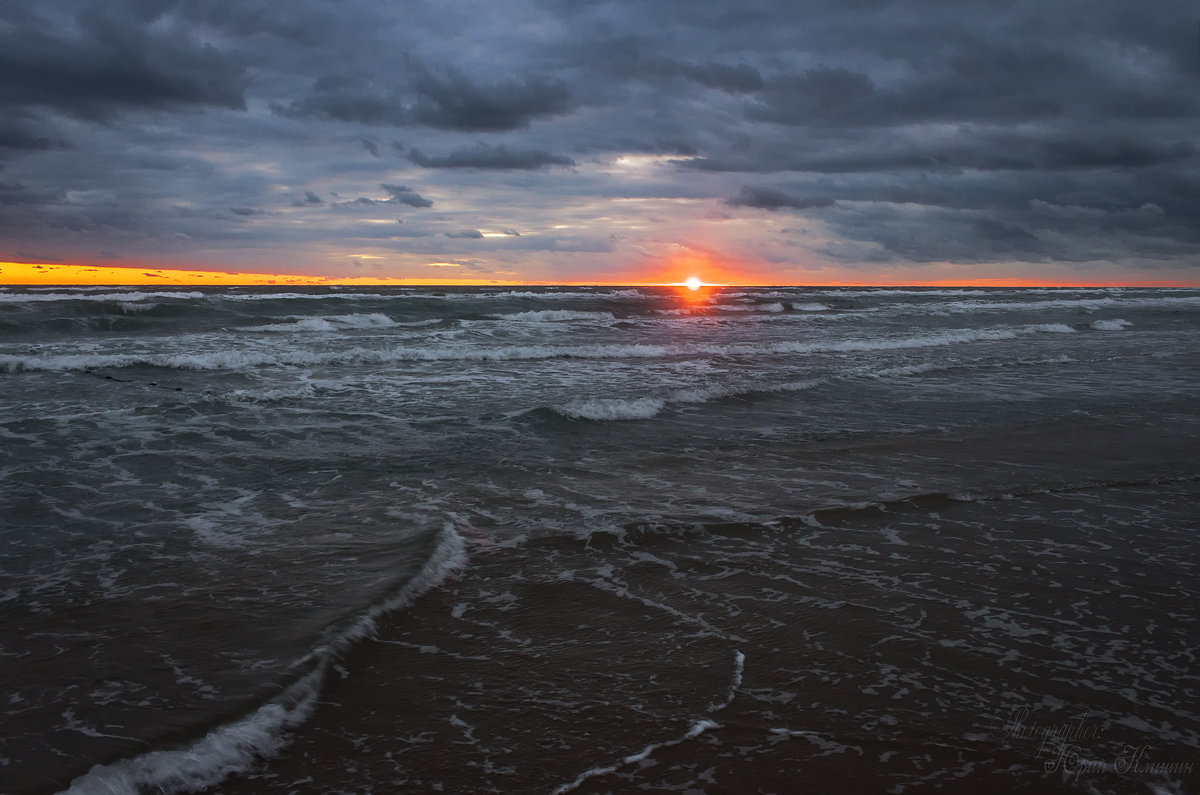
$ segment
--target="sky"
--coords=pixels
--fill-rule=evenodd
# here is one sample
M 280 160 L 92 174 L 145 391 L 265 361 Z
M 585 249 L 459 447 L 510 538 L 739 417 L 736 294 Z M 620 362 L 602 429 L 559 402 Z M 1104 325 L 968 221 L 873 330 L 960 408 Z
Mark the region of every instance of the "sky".
M 1200 7 L 1192 0 L 537 0 L 160 0 L 43 0 L 0 5 L 0 282 L 74 266 L 132 274 L 179 269 L 200 273 L 289 274 L 297 278 L 512 282 L 670 282 L 694 275 L 713 283 L 1200 283 Z

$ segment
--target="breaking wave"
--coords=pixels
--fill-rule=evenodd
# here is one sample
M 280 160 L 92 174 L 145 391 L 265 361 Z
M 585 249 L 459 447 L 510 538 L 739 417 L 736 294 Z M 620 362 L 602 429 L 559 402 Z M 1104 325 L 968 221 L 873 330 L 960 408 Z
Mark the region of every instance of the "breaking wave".
M 651 344 L 606 344 L 559 346 L 546 345 L 475 347 L 462 346 L 418 347 L 400 346 L 376 349 L 360 347 L 337 351 L 289 350 L 219 350 L 202 353 L 172 354 L 53 354 L 38 356 L 0 355 L 0 372 L 81 370 L 143 366 L 173 369 L 206 370 L 245 369 L 266 366 L 310 366 L 345 363 L 382 363 L 408 361 L 488 361 L 566 358 L 595 359 L 644 359 L 704 355 L 730 356 L 775 355 L 908 349 L 1007 339 L 1038 333 L 1077 333 L 1067 324 L 1053 323 L 971 330 L 967 329 L 951 330 L 924 335 L 877 339 L 857 339 L 823 342 L 790 341 L 761 344 L 687 344 L 673 345 Z
M 258 759 L 275 755 L 287 744 L 287 731 L 304 722 L 315 709 L 326 674 L 339 653 L 355 642 L 374 634 L 382 614 L 406 607 L 424 593 L 439 586 L 453 572 L 466 566 L 463 538 L 449 522 L 441 530 L 436 547 L 422 569 L 395 595 L 365 612 L 352 625 L 316 648 L 294 666 L 309 670 L 280 694 L 239 720 L 217 727 L 192 744 L 175 749 L 154 751 L 107 765 L 95 765 L 89 772 L 73 780 L 65 795 L 89 795 L 102 792 L 111 795 L 137 795 L 145 791 L 168 792 L 196 791 L 214 786 L 231 774 L 248 771 Z

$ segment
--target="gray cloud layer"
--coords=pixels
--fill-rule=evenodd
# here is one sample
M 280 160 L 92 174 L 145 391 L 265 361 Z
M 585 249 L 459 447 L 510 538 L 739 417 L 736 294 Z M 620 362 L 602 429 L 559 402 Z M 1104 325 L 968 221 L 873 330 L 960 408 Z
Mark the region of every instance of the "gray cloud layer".
M 433 255 L 494 251 L 608 251 L 630 233 L 594 207 L 607 198 L 706 201 L 691 217 L 697 224 L 737 217 L 772 228 L 789 216 L 819 224 L 829 240 L 808 251 L 849 267 L 930 262 L 1064 264 L 1101 261 L 1129 269 L 1167 268 L 1195 279 L 1200 248 L 1200 54 L 1195 43 L 1200 10 L 1185 0 L 962 1 L 914 0 L 689 0 L 520 0 L 484 17 L 473 3 L 414 0 L 400 8 L 364 0 L 297 0 L 284 10 L 267 0 L 57 0 L 0 6 L 0 227 L 5 243 L 0 260 L 34 250 L 60 257 L 174 258 L 227 246 L 230 255 L 332 241 L 344 249 L 364 242 Z M 662 206 L 640 239 L 648 246 L 688 219 Z M 420 231 L 363 215 L 396 206 L 423 211 Z M 621 173 L 605 165 L 631 154 L 660 157 L 652 171 Z M 544 219 L 540 234 L 524 233 L 527 219 Z M 762 232 L 763 258 L 778 243 Z M 522 237 L 482 231 L 518 228 Z

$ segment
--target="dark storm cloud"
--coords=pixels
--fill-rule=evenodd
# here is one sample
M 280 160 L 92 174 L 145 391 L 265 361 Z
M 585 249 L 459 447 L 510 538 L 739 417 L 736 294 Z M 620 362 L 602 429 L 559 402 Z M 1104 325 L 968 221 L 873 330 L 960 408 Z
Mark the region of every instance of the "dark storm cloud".
M 306 191 L 303 199 L 299 199 L 293 202 L 291 206 L 296 207 L 302 207 L 312 205 L 319 205 L 324 204 L 324 200 L 312 191 Z
M 0 205 L 39 204 L 55 201 L 62 198 L 62 191 L 57 191 L 50 192 L 34 190 L 21 183 L 6 183 L 0 182 Z
M 765 82 L 757 69 L 745 64 L 723 64 L 719 63 L 701 64 L 684 64 L 674 65 L 678 73 L 707 87 L 736 94 L 748 93 L 763 89 Z
M 381 187 L 391 195 L 389 202 L 407 205 L 416 208 L 425 208 L 433 206 L 433 201 L 423 197 L 405 186 L 381 184 Z
M 244 107 L 245 68 L 212 46 L 200 42 L 189 31 L 132 28 L 97 11 L 81 14 L 70 30 L 45 28 L 32 24 L 0 27 L 0 106 L 51 109 L 88 119 L 105 120 L 123 109 L 157 109 L 187 106 Z
M 757 187 L 743 186 L 738 196 L 728 199 L 727 203 L 732 206 L 736 206 L 770 210 L 789 209 L 808 209 L 828 207 L 834 204 L 834 199 L 827 197 L 799 197 L 790 195 L 774 189 Z
M 415 121 L 437 128 L 470 131 L 503 131 L 526 127 L 535 119 L 559 115 L 568 111 L 572 105 L 571 95 L 564 83 L 537 76 L 488 85 L 476 83 L 453 71 L 440 75 L 425 72 L 417 82 L 418 99 L 411 111 Z
M 788 75 L 774 79 L 762 96 L 761 104 L 751 110 L 751 117 L 779 123 L 804 125 L 855 122 L 861 123 L 877 113 L 876 91 L 872 81 L 867 75 L 840 67 L 820 66 L 806 71 L 801 75 Z
M 408 152 L 408 159 L 424 168 L 466 168 L 492 170 L 534 170 L 550 166 L 573 166 L 577 164 L 571 158 L 537 150 L 511 150 L 504 145 L 492 146 L 481 142 L 469 147 L 457 149 L 444 156 L 427 156 L 415 147 Z
M 68 144 L 64 140 L 47 137 L 40 134 L 29 128 L 10 121 L 0 121 L 0 150 L 36 151 L 67 148 Z
M 798 146 L 788 137 L 772 139 L 765 135 L 758 143 L 741 151 L 711 157 L 682 160 L 676 165 L 685 169 L 721 172 L 770 172 L 859 173 L 977 169 L 987 171 L 1042 171 L 1092 169 L 1134 169 L 1196 160 L 1197 146 L 1172 130 L 1171 138 L 1158 138 L 1146 128 L 1139 130 L 1140 139 L 1129 129 L 1060 130 L 1040 128 L 1021 132 L 992 126 L 959 125 L 950 136 L 899 134 L 886 128 L 862 131 L 856 139 L 843 139 L 841 135 L 813 135 L 807 146 Z
M 973 231 L 977 237 L 987 241 L 993 251 L 1007 251 L 1019 249 L 1024 246 L 1028 246 L 1037 241 L 1037 236 L 1020 227 L 987 218 L 977 218 L 973 223 Z
M 433 206 L 433 201 L 424 197 L 402 185 L 380 184 L 380 188 L 390 194 L 388 199 L 375 199 L 367 197 L 357 197 L 356 199 L 338 202 L 334 206 L 338 208 L 371 207 L 393 205 L 404 205 L 415 208 L 427 208 Z M 306 197 L 314 195 L 309 192 L 306 196 L 305 204 L 313 204 Z
M 574 105 L 566 85 L 560 81 L 534 76 L 495 82 L 475 81 L 451 68 L 438 72 L 414 66 L 407 81 L 388 83 L 360 77 L 325 76 L 318 79 L 308 97 L 286 106 L 276 105 L 276 111 L 286 115 L 323 117 L 337 120 L 399 126 L 420 125 L 441 129 L 475 132 L 509 131 L 527 127 L 532 121 L 564 114 Z
M 345 242 L 414 238 L 473 251 L 490 245 L 458 235 L 515 226 L 531 234 L 502 242 L 506 249 L 604 252 L 615 234 L 656 243 L 674 223 L 736 216 L 766 242 L 783 216 L 806 217 L 832 240 L 827 256 L 845 263 L 1163 261 L 1194 269 L 1200 250 L 1200 61 L 1195 4 L 1181 0 L 1004 0 L 744 0 L 662 0 L 530 0 L 489 15 L 456 0 L 412 0 L 399 6 L 366 0 L 294 0 L 284 13 L 270 0 L 56 0 L 0 5 L 0 222 L 11 250 L 53 252 L 62 240 L 94 251 L 203 252 L 249 243 L 271 251 L 280 241 Z M 391 217 L 434 205 L 452 208 L 418 228 L 363 221 L 373 207 Z M 655 200 L 654 214 L 626 229 L 607 198 Z M 387 145 L 380 126 L 404 127 L 404 143 Z

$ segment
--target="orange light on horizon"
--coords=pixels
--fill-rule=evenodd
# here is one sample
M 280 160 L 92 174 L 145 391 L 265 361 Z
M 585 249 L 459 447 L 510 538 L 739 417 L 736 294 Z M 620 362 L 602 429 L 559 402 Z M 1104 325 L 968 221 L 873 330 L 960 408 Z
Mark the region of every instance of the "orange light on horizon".
M 397 277 L 329 277 L 293 274 L 270 274 L 162 268 L 152 268 L 0 262 L 0 285 L 40 285 L 131 286 L 135 285 L 190 286 L 368 286 L 505 285 L 520 285 L 529 283 L 515 280 Z
M 872 279 L 832 279 L 792 281 L 769 278 L 751 268 L 714 255 L 698 255 L 694 253 L 665 262 L 645 263 L 643 277 L 569 281 L 514 279 L 395 277 L 337 277 L 294 274 L 270 274 L 174 268 L 0 262 L 0 285 L 75 285 L 90 286 L 117 285 L 208 286 L 463 286 L 603 285 L 677 287 L 686 288 L 688 296 L 698 298 L 726 286 L 897 287 L 1039 287 L 1088 288 L 1121 287 L 1200 288 L 1200 280 L 1134 279 L 1093 280 L 1037 279 L 1017 277 L 984 277 L 953 279 L 903 279 L 890 274 Z

